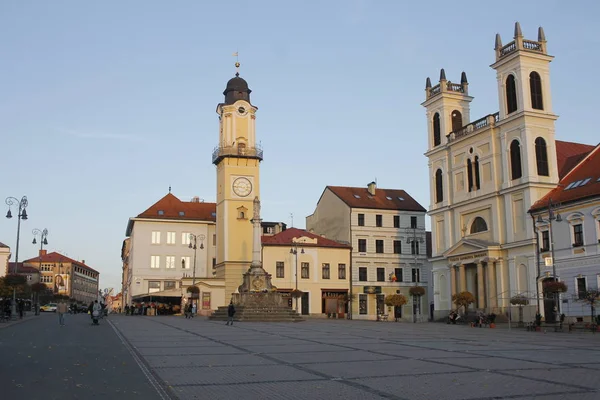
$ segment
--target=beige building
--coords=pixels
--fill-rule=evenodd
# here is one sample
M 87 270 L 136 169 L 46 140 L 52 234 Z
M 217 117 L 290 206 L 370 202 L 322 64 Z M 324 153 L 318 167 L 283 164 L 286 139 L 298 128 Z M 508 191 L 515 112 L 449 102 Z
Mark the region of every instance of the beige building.
M 573 165 L 572 159 L 590 151 L 589 146 L 555 140 L 555 121 L 558 117 L 553 112 L 550 85 L 550 63 L 553 57 L 548 54 L 544 31 L 539 27 L 537 40 L 525 39 L 517 22 L 512 40 L 504 46 L 499 34 L 495 38 L 495 61 L 491 66 L 496 72 L 498 87 L 499 110 L 473 121 L 470 117 L 469 85 L 464 71 L 458 84 L 448 81 L 442 68 L 438 85 L 432 86 L 429 77 L 426 82 L 426 99 L 422 104 L 427 110 L 429 172 L 430 176 L 430 206 L 433 246 L 434 302 L 437 317 L 444 317 L 454 307 L 451 300 L 453 293 L 469 291 L 476 297 L 474 308 L 498 313 L 505 310 L 514 295 L 535 296 L 536 276 L 535 237 L 532 224 L 527 212 L 532 204 L 550 191 Z M 535 306 L 531 306 L 529 313 L 535 312 Z
M 272 275 L 272 283 L 283 296 L 287 297 L 289 305 L 303 315 L 328 315 L 332 317 L 344 318 L 348 312 L 346 299 L 350 288 L 350 265 L 351 247 L 347 244 L 340 243 L 301 229 L 289 228 L 273 235 L 262 236 L 262 256 L 263 268 Z M 296 289 L 302 291 L 302 296 L 298 298 L 292 298 L 292 291 Z
M 427 236 L 425 228 L 425 209 L 407 193 L 403 190 L 377 188 L 373 181 L 366 188 L 327 186 L 319 199 L 314 213 L 306 218 L 306 226 L 309 231 L 343 243 L 352 244 L 351 269 L 353 301 L 350 311 L 354 319 L 375 319 L 380 315 L 389 315 L 390 311 L 384 304 L 385 296 L 392 294 L 402 294 L 407 298 L 408 303 L 391 311 L 394 317 L 407 321 L 427 321 L 428 308 L 428 296 L 427 283 L 430 272 L 427 256 Z M 424 287 L 425 295 L 411 297 L 409 290 L 415 286 Z
M 8 246 L 0 242 L 0 277 L 2 277 L 9 273 L 8 269 L 8 265 L 11 254 L 10 249 Z

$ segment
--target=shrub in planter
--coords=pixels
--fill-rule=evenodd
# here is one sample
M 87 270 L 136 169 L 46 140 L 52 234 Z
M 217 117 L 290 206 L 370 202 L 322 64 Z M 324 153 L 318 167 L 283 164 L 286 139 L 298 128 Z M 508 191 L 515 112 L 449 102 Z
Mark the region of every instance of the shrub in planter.
M 405 305 L 407 302 L 407 300 L 405 296 L 401 294 L 393 294 L 385 297 L 384 303 L 389 307 L 393 307 Z
M 567 287 L 565 283 L 560 281 L 548 281 L 543 284 L 543 286 L 544 292 L 549 293 L 556 293 L 565 292 L 567 291 Z
M 474 303 L 475 301 L 473 294 L 467 291 L 463 291 L 452 296 L 452 302 L 458 307 L 456 308 L 464 307 L 465 312 L 470 304 Z
M 425 294 L 425 288 L 420 286 L 414 286 L 416 287 L 411 287 L 409 290 L 410 295 L 415 296 L 421 296 Z
M 300 290 L 296 289 L 290 293 L 293 298 L 300 298 L 303 294 L 304 293 Z
M 510 299 L 510 303 L 513 305 L 524 306 L 529 304 L 529 300 L 524 296 L 520 295 L 516 295 Z

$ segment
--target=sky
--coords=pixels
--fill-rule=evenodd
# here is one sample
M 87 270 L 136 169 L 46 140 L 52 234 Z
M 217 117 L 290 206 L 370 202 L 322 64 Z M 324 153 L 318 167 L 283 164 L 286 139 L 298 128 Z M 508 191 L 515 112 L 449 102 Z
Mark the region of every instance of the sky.
M 549 54 L 556 57 L 551 64 L 551 86 L 557 139 L 597 145 L 599 136 L 594 124 L 598 105 L 596 84 L 600 44 L 597 28 L 600 3 L 589 1 L 505 1 L 498 3 L 475 1 L 253 1 L 174 1 L 143 0 L 90 2 L 74 1 L 4 1 L 0 3 L 0 198 L 28 196 L 28 220 L 21 223 L 20 260 L 36 256 L 39 247 L 32 244 L 32 229 L 49 229 L 47 251 L 58 251 L 101 271 L 100 288 L 120 288 L 121 274 L 120 250 L 128 220 L 144 211 L 172 189 L 173 194 L 186 202 L 196 195 L 208 202 L 216 201 L 216 172 L 210 156 L 218 141 L 218 118 L 215 110 L 227 82 L 235 73 L 233 52 L 239 52 L 240 72 L 252 88 L 251 101 L 257 108 L 257 137 L 265 148 L 260 177 L 263 220 L 286 222 L 302 229 L 326 185 L 365 186 L 374 179 L 381 188 L 404 189 L 428 209 L 427 123 L 423 103 L 426 77 L 437 83 L 441 67 L 450 81 L 459 82 L 462 70 L 468 74 L 472 121 L 499 109 L 494 63 L 494 34 L 500 33 L 505 44 L 512 40 L 515 20 L 520 22 L 525 39 L 537 40 L 537 27 L 544 26 Z M 0 241 L 15 250 L 17 219 L 0 218 Z

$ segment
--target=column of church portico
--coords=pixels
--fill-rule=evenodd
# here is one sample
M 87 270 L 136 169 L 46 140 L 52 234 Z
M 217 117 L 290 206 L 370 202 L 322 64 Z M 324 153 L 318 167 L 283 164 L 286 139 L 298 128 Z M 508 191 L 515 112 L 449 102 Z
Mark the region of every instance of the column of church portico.
M 466 273 L 466 268 L 465 264 L 461 264 L 459 267 L 459 277 L 460 281 L 459 286 L 459 292 L 463 292 L 467 290 Z
M 484 309 L 485 307 L 485 296 L 484 285 L 483 266 L 482 262 L 478 262 L 477 265 L 477 305 L 479 309 Z
M 490 309 L 496 308 L 498 306 L 497 295 L 498 291 L 497 290 L 497 286 L 495 268 L 495 262 L 489 262 L 486 264 L 487 286 L 488 290 L 487 294 L 488 304 L 487 304 Z
M 505 307 L 506 301 L 505 297 L 509 295 L 508 293 L 504 293 L 508 290 L 508 285 L 504 278 L 503 270 L 505 266 L 504 260 L 499 260 L 495 262 L 496 282 L 496 289 L 497 291 L 496 296 L 498 303 L 498 307 Z
M 456 271 L 454 266 L 450 264 L 449 268 L 450 272 L 451 290 L 451 298 L 457 293 L 456 288 L 457 290 L 456 279 Z

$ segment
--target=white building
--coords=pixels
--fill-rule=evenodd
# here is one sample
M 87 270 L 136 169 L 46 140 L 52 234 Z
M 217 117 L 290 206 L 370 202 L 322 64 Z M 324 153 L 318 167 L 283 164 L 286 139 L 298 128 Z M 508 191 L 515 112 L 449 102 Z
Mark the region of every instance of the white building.
M 534 296 L 536 291 L 535 235 L 527 214 L 531 205 L 552 190 L 573 165 L 571 161 L 592 151 L 589 146 L 555 140 L 555 121 L 558 117 L 553 112 L 550 85 L 550 63 L 553 57 L 548 54 L 544 31 L 539 27 L 537 40 L 525 39 L 517 22 L 513 41 L 503 46 L 500 35 L 496 35 L 495 62 L 490 66 L 497 72 L 499 111 L 471 121 L 469 87 L 464 71 L 459 83 L 451 83 L 441 69 L 439 84 L 432 86 L 428 77 L 426 84 L 426 100 L 421 104 L 427 109 L 428 133 L 428 149 L 425 154 L 429 160 L 430 182 L 430 206 L 433 246 L 434 302 L 437 318 L 444 317 L 454 307 L 451 300 L 454 293 L 468 291 L 476 297 L 474 308 L 498 313 L 506 310 L 512 297 L 519 294 Z M 533 305 L 527 312 L 532 314 L 536 311 Z
M 600 290 L 600 144 L 573 168 L 560 182 L 558 186 L 533 205 L 530 211 L 538 233 L 539 263 L 538 282 L 539 306 L 545 316 L 552 312 L 554 304 L 553 295 L 544 291 L 543 283 L 554 280 L 553 270 L 556 269 L 556 276 L 567 285 L 568 291 L 560 295 L 559 311 L 568 316 L 590 321 L 591 307 L 582 300 L 587 291 Z M 555 266 L 551 265 L 553 252 Z
M 0 242 L 0 277 L 4 276 L 8 273 L 7 269 L 8 267 L 8 263 L 11 255 L 10 248 L 6 245 Z
M 352 292 L 356 297 L 352 312 L 353 319 L 376 319 L 379 314 L 389 314 L 384 302 L 386 295 L 399 293 L 405 295 L 410 303 L 391 312 L 407 322 L 413 319 L 426 320 L 429 312 L 427 283 L 430 279 L 430 269 L 427 257 L 427 237 L 425 229 L 425 218 L 426 210 L 404 190 L 379 189 L 373 181 L 366 188 L 352 187 L 327 186 L 319 199 L 314 213 L 306 218 L 307 230 L 340 242 L 352 244 L 351 263 Z M 412 286 L 422 286 L 427 290 L 424 296 L 415 298 L 415 305 L 409 291 Z

